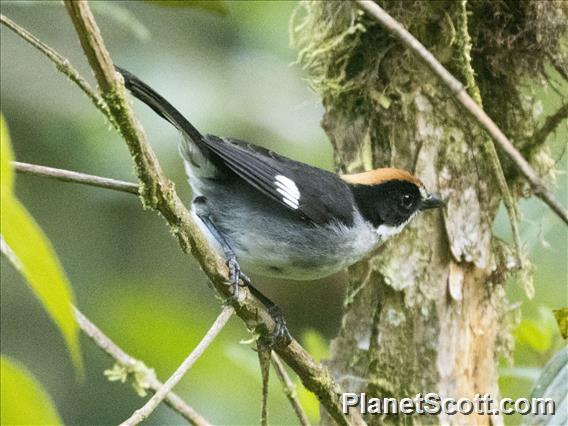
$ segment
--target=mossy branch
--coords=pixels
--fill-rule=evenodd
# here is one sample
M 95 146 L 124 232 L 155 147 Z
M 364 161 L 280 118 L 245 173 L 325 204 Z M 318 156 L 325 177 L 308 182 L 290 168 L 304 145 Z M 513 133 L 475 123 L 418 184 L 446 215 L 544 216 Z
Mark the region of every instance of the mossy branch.
M 556 199 L 552 193 L 546 186 L 540 177 L 523 156 L 496 124 L 472 98 L 467 92 L 464 87 L 434 56 L 430 51 L 374 1 L 368 0 L 355 0 L 359 7 L 376 20 L 384 29 L 392 34 L 405 46 L 417 55 L 433 72 L 450 91 L 450 92 L 459 103 L 472 117 L 491 137 L 511 160 L 530 184 L 534 194 L 547 204 L 555 214 L 568 224 L 568 212 Z
M 257 352 L 259 363 L 260 368 L 262 389 L 261 393 L 260 416 L 260 426 L 268 426 L 268 405 L 269 383 L 270 362 L 271 358 L 271 350 L 263 350 L 257 343 Z
M 541 147 L 546 141 L 549 135 L 555 132 L 560 124 L 568 119 L 568 103 L 565 103 L 554 113 L 547 117 L 544 123 L 534 134 L 532 138 L 529 142 L 523 149 L 523 154 L 529 158 L 533 155 L 534 151 Z
M 516 253 L 517 261 L 517 266 L 522 269 L 524 267 L 524 263 L 518 225 L 518 214 L 513 197 L 507 183 L 503 169 L 493 142 L 487 138 L 483 138 L 483 147 L 494 174 L 509 217 Z M 475 72 L 471 64 L 471 53 L 472 44 L 468 29 L 467 6 L 467 0 L 461 0 L 459 5 L 457 37 L 460 56 L 459 57 L 461 68 L 464 75 L 467 90 L 475 102 L 482 108 L 483 104 L 481 94 L 475 78 Z
M 100 87 L 103 91 L 103 99 L 98 95 L 70 64 L 68 60 L 25 30 L 2 15 L 1 22 L 48 57 L 56 65 L 57 69 L 65 74 L 83 90 L 93 101 L 95 105 L 123 135 L 135 162 L 135 170 L 141 185 L 49 167 L 19 163 L 14 165 L 18 172 L 125 192 L 140 194 L 144 207 L 156 209 L 163 215 L 184 252 L 193 254 L 213 284 L 218 294 L 224 298 L 230 296 L 226 264 L 210 248 L 175 191 L 173 183 L 165 177 L 140 125 L 136 120 L 126 100 L 122 82 L 112 71 L 112 62 L 102 42 L 102 38 L 85 2 L 70 2 L 66 4 L 86 51 L 86 54 L 93 67 Z M 334 382 L 326 368 L 315 362 L 294 338 L 288 347 L 276 349 L 282 358 L 298 375 L 307 389 L 313 392 L 333 418 L 341 425 L 365 424 L 357 413 L 346 416 L 342 413 L 340 401 L 340 389 Z M 236 312 L 249 328 L 260 334 L 271 332 L 276 325 L 264 306 L 245 289 L 241 300 L 232 302 Z
M 553 55 L 549 53 L 547 55 L 549 58 L 553 67 L 558 73 L 565 81 L 568 81 L 568 66 L 565 58 L 559 57 L 561 55 Z
M 0 22 L 22 38 L 31 45 L 48 57 L 55 65 L 58 70 L 64 74 L 82 90 L 93 103 L 97 109 L 99 109 L 112 124 L 115 125 L 113 117 L 104 101 L 89 84 L 69 62 L 69 61 L 53 49 L 44 43 L 32 34 L 2 14 L 0 14 Z
M 139 186 L 134 183 L 121 181 L 114 179 L 96 176 L 83 173 L 27 163 L 17 162 L 12 162 L 15 171 L 19 173 L 50 178 L 61 181 L 66 182 L 80 183 L 86 185 L 138 195 L 139 190 Z
M 72 306 L 75 320 L 83 333 L 87 336 L 101 349 L 115 360 L 115 367 L 113 371 L 120 371 L 120 380 L 124 382 L 129 375 L 133 378 L 133 386 L 139 394 L 144 394 L 148 388 L 154 393 L 162 388 L 162 384 L 157 378 L 153 369 L 146 366 L 143 362 L 132 357 L 122 350 L 77 308 Z M 192 424 L 196 426 L 206 426 L 210 424 L 181 398 L 172 392 L 168 392 L 165 396 L 165 403 L 185 418 Z M 18 259 L 12 250 L 5 242 L 0 234 L 0 252 L 17 271 L 21 272 L 21 265 Z
M 155 393 L 163 388 L 163 383 L 158 380 L 153 372 L 153 369 L 148 368 L 140 361 L 132 357 L 120 348 L 80 311 L 74 307 L 76 321 L 83 332 L 100 348 L 115 360 L 120 367 L 138 371 L 140 372 L 148 389 Z M 181 415 L 192 424 L 196 426 L 206 426 L 210 423 L 206 420 L 175 393 L 169 392 L 165 397 L 165 403 Z
M 175 191 L 173 183 L 164 175 L 153 151 L 147 140 L 140 124 L 136 119 L 128 102 L 122 80 L 114 70 L 112 60 L 105 46 L 98 28 L 86 1 L 76 1 L 66 0 L 65 5 L 79 37 L 81 44 L 97 80 L 101 92 L 134 160 L 136 174 L 141 184 L 140 193 L 144 207 L 156 209 L 164 216 L 184 252 L 193 254 L 212 283 L 218 294 L 225 299 L 231 295 L 228 284 L 228 269 L 223 261 L 211 248 Z M 289 346 L 274 348 L 281 357 L 299 376 L 306 387 L 316 395 L 323 406 L 339 425 L 365 424 L 358 414 L 344 415 L 341 409 L 339 388 L 335 383 L 326 368 L 314 361 L 297 340 L 293 339 Z M 264 305 L 245 289 L 240 300 L 230 299 L 237 314 L 249 327 L 253 327 L 258 334 L 271 333 L 275 327 L 274 321 Z
M 234 313 L 234 309 L 229 306 L 225 306 L 206 334 L 190 354 L 182 363 L 163 385 L 146 403 L 144 406 L 137 410 L 126 420 L 120 426 L 134 426 L 140 423 L 148 417 L 167 396 L 171 392 L 173 388 L 183 377 L 191 367 L 204 352 L 227 323 Z
M 276 373 L 282 384 L 284 389 L 284 392 L 290 403 L 298 419 L 301 426 L 309 426 L 309 421 L 307 415 L 298 401 L 294 384 L 288 375 L 283 364 L 278 356 L 274 353 L 272 353 L 272 363 L 275 369 Z
M 138 185 L 133 183 L 61 169 L 26 163 L 14 162 L 12 164 L 16 172 L 34 176 L 50 178 L 65 182 L 76 183 L 138 195 Z M 82 330 L 90 337 L 104 350 L 112 356 L 119 362 L 125 365 L 132 365 L 137 361 L 133 361 L 80 312 L 75 308 L 78 322 Z M 283 386 L 284 392 L 290 403 L 301 425 L 305 426 L 309 425 L 308 419 L 296 396 L 295 386 L 288 375 L 278 355 L 272 352 L 272 363 Z M 200 423 L 198 416 L 195 421 L 190 418 L 193 410 L 175 394 L 170 393 L 166 399 L 166 403 L 176 409 L 181 406 L 180 413 L 194 424 L 199 425 L 208 423 Z M 150 387 L 154 392 L 163 385 L 159 382 L 157 386 L 151 381 Z

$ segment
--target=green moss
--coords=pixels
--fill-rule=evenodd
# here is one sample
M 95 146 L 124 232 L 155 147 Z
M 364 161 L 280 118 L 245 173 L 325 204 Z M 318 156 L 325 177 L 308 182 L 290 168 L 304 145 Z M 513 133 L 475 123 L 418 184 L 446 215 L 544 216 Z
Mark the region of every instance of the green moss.
M 489 316 L 500 320 L 506 317 L 509 309 L 503 286 L 511 274 L 515 257 L 509 246 L 491 241 L 491 225 L 501 200 L 483 143 L 488 140 L 482 129 L 458 109 L 447 90 L 417 58 L 350 2 L 302 2 L 293 20 L 293 42 L 300 50 L 298 60 L 307 72 L 312 86 L 321 96 L 326 110 L 323 125 L 333 144 L 339 170 L 351 172 L 389 165 L 414 170 L 450 199 L 442 225 L 434 216 L 423 216 L 371 261 L 372 277 L 364 270 L 350 270 L 350 285 L 340 334 L 333 346 L 332 370 L 354 387 L 362 391 L 406 395 L 438 382 L 439 339 L 455 339 L 444 322 L 459 317 L 458 307 L 469 304 L 471 300 L 443 302 L 448 293 L 445 287 L 450 259 L 459 264 L 469 283 L 473 282 L 488 294 L 482 296 Z M 548 53 L 558 53 L 560 36 L 566 33 L 566 24 L 555 15 L 564 16 L 559 2 L 467 1 L 377 1 L 424 44 L 467 88 L 476 101 L 484 105 L 519 148 L 534 130 L 533 99 L 526 99 L 526 81 L 541 81 Z M 507 357 L 511 350 L 511 325 L 506 322 L 491 325 L 498 334 L 496 343 L 490 332 L 480 341 Z M 516 195 L 520 193 L 516 169 L 502 156 L 508 186 Z M 497 62 L 502 61 L 509 68 L 519 66 L 507 75 Z M 359 349 L 371 334 L 369 349 Z M 495 360 L 492 354 L 485 354 L 487 363 Z M 531 13 L 542 22 L 529 22 Z M 507 44 L 496 43 L 507 34 Z M 395 314 L 400 311 L 405 313 L 405 321 Z M 523 10 L 510 13 L 507 8 L 518 8 Z M 550 18 L 551 27 L 542 24 Z M 456 355 L 466 352 L 458 347 Z M 530 280 L 524 279 L 530 292 Z
M 562 1 L 471 0 L 466 2 L 444 1 L 433 2 L 413 1 L 379 1 L 380 5 L 398 20 L 434 54 L 437 58 L 469 88 L 475 87 L 476 76 L 479 82 L 478 90 L 470 92 L 476 101 L 483 99 L 484 107 L 489 114 L 520 149 L 528 144 L 537 126 L 533 113 L 534 102 L 524 96 L 526 81 L 547 82 L 545 67 L 552 57 L 568 59 L 567 44 L 560 41 L 567 36 L 567 8 Z M 339 107 L 348 117 L 370 116 L 376 107 L 384 108 L 384 99 L 389 99 L 389 108 L 400 109 L 403 116 L 405 110 L 412 107 L 413 93 L 405 92 L 412 75 L 424 74 L 426 80 L 431 77 L 414 55 L 392 41 L 391 37 L 371 19 L 350 2 L 331 2 L 305 1 L 299 6 L 291 23 L 292 43 L 299 49 L 298 62 L 307 72 L 310 84 L 321 96 L 328 112 Z M 540 163 L 549 164 L 548 157 L 537 148 L 529 160 L 539 170 L 550 171 Z M 502 156 L 505 174 L 514 186 L 519 176 L 513 164 Z M 464 66 L 471 55 L 472 71 Z M 467 15 L 462 14 L 465 6 Z
M 334 97 L 359 89 L 360 85 L 357 80 L 350 77 L 363 67 L 363 58 L 352 54 L 352 50 L 357 48 L 360 43 L 361 35 L 365 32 L 365 28 L 361 21 L 362 12 L 355 8 L 348 2 L 341 3 L 335 2 L 303 2 L 297 9 L 291 22 L 291 31 L 292 43 L 299 49 L 298 62 L 309 74 L 309 81 L 312 87 L 324 98 L 329 96 Z
M 534 102 L 532 98 L 525 96 L 527 89 L 526 84 L 530 82 L 533 87 L 537 83 L 546 84 L 549 78 L 546 72 L 546 66 L 553 57 L 568 58 L 567 45 L 561 41 L 566 39 L 568 26 L 566 3 L 561 1 L 498 0 L 489 2 L 478 0 L 468 2 L 468 9 L 470 13 L 469 31 L 475 48 L 472 52 L 472 63 L 478 77 L 480 91 L 484 101 L 484 107 L 488 113 L 521 150 L 530 142 L 537 126 L 537 121 L 533 114 Z M 547 157 L 535 150 L 528 160 L 541 171 L 540 162 L 548 163 Z M 518 177 L 516 170 L 507 159 L 503 158 L 506 174 L 512 180 Z

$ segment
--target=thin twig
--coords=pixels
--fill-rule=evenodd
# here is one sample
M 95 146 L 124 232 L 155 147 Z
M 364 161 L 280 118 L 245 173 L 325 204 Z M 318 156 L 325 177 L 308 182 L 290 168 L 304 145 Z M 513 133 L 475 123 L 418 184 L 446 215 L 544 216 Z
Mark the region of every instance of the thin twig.
M 2 234 L 0 234 L 0 252 L 9 262 L 16 271 L 22 273 L 22 266 L 18 258 L 11 248 L 5 241 Z
M 547 55 L 553 67 L 564 80 L 568 81 L 568 66 L 565 59 L 558 58 L 557 56 L 553 55 L 549 52 L 547 52 Z
M 77 323 L 83 332 L 100 348 L 109 355 L 122 366 L 133 369 L 140 369 L 144 364 L 129 355 L 120 348 L 83 314 L 75 307 L 74 310 Z M 175 393 L 170 391 L 165 397 L 164 402 L 170 407 L 181 415 L 192 424 L 198 426 L 206 426 L 210 424 L 180 397 Z M 153 369 L 143 366 L 148 370 L 144 376 L 145 381 L 152 392 L 156 393 L 163 387 L 163 383 L 158 380 L 153 373 Z
M 128 426 L 137 425 L 149 416 L 166 396 L 170 393 L 173 388 L 183 377 L 186 373 L 213 341 L 218 334 L 223 328 L 234 313 L 233 307 L 229 306 L 225 306 L 211 327 L 203 338 L 187 358 L 182 363 L 164 384 L 147 402 L 143 407 L 135 411 L 132 416 L 122 423 L 123 426 Z
M 257 351 L 261 373 L 262 382 L 261 399 L 260 422 L 261 426 L 268 426 L 268 401 L 269 387 L 270 365 L 271 351 L 270 349 L 266 350 L 260 348 L 257 340 Z
M 286 397 L 287 397 L 299 421 L 301 426 L 309 426 L 309 421 L 307 416 L 300 404 L 297 398 L 296 391 L 296 387 L 288 375 L 282 362 L 277 354 L 273 352 L 272 355 L 272 362 L 278 377 L 282 383 Z
M 71 182 L 123 192 L 138 195 L 139 187 L 137 184 L 83 173 L 33 164 L 18 162 L 13 162 L 12 164 L 15 170 L 20 173 L 30 175 L 50 178 L 65 182 Z
M 175 191 L 173 183 L 164 175 L 153 151 L 147 140 L 140 124 L 136 119 L 129 104 L 125 98 L 126 94 L 122 80 L 114 70 L 112 61 L 103 41 L 99 30 L 86 2 L 82 0 L 65 0 L 65 5 L 75 27 L 85 54 L 94 72 L 103 96 L 118 125 L 135 163 L 137 176 L 141 183 L 140 192 L 144 206 L 158 210 L 166 220 L 184 252 L 193 254 L 219 295 L 224 298 L 231 297 L 231 292 L 228 283 L 228 269 L 224 260 L 212 249 Z M 307 389 L 313 392 L 330 415 L 340 425 L 365 424 L 359 413 L 353 410 L 347 415 L 343 413 L 340 399 L 341 391 L 326 368 L 316 362 L 296 340 L 292 339 L 289 345 L 275 348 L 281 357 L 299 376 Z M 256 332 L 261 335 L 274 332 L 276 324 L 267 308 L 245 288 L 238 300 L 232 298 L 231 303 L 239 317 Z
M 102 112 L 109 121 L 114 124 L 114 119 L 103 99 L 93 90 L 89 84 L 69 62 L 66 58 L 61 55 L 56 51 L 44 43 L 32 34 L 2 14 L 0 14 L 0 22 L 10 29 L 15 33 L 50 59 L 55 64 L 56 68 L 64 74 L 84 92 L 98 109 Z
M 545 202 L 564 222 L 568 225 L 568 213 L 547 188 L 542 180 L 526 160 L 494 122 L 465 91 L 463 86 L 429 51 L 396 20 L 372 0 L 354 0 L 360 7 L 377 21 L 385 29 L 393 34 L 397 39 L 421 58 L 424 62 L 450 90 L 452 94 L 471 116 L 490 134 L 493 139 L 513 162 L 529 182 L 535 195 Z
M 568 103 L 565 103 L 554 113 L 547 117 L 544 123 L 534 134 L 530 142 L 523 150 L 526 155 L 530 157 L 533 151 L 544 144 L 549 135 L 553 133 L 562 122 L 567 120 L 568 116 Z
M 162 383 L 157 379 L 152 369 L 148 368 L 140 361 L 135 359 L 122 350 L 93 323 L 73 305 L 76 321 L 82 331 L 100 348 L 109 355 L 119 364 L 124 367 L 141 372 L 144 377 L 144 381 L 148 389 L 155 392 L 162 387 Z M 171 391 L 165 398 L 165 403 L 195 426 L 209 426 L 208 422 L 181 398 Z M 21 271 L 21 264 L 10 247 L 5 242 L 0 234 L 0 252 L 10 263 L 17 271 Z
M 517 261 L 517 267 L 523 270 L 524 266 L 518 223 L 518 213 L 511 193 L 509 189 L 499 157 L 493 142 L 483 134 L 483 147 L 492 169 L 509 217 Z M 470 54 L 472 46 L 471 38 L 468 31 L 467 8 L 467 0 L 460 1 L 460 21 L 458 30 L 461 37 L 460 56 L 465 76 L 467 90 L 476 103 L 482 108 L 483 104 L 480 90 L 475 79 L 475 73 L 471 63 L 471 58 Z
M 125 192 L 127 193 L 138 194 L 138 187 L 136 184 L 75 172 L 43 166 L 25 163 L 14 162 L 15 170 L 18 172 L 32 175 L 40 177 L 52 178 L 66 182 L 77 183 Z M 293 407 L 294 411 L 298 417 L 302 426 L 309 425 L 309 422 L 305 413 L 297 400 L 295 392 L 294 385 L 288 376 L 284 368 L 280 359 L 276 353 L 272 351 L 272 360 L 278 375 L 285 388 L 285 393 Z M 104 185 L 96 184 L 105 181 Z M 111 347 L 116 346 L 111 342 Z

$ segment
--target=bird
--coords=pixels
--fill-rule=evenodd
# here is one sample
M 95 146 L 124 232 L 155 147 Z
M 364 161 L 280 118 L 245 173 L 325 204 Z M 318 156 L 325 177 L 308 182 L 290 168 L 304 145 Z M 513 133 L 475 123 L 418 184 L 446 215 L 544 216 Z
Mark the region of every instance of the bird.
M 230 273 L 230 282 L 237 297 L 240 281 L 270 310 L 278 326 L 266 345 L 286 344 L 291 339 L 279 308 L 252 285 L 248 274 L 306 281 L 328 276 L 344 269 L 365 257 L 391 237 L 399 233 L 419 213 L 425 210 L 443 207 L 444 203 L 437 195 L 427 190 L 421 180 L 407 171 L 395 168 L 381 168 L 354 174 L 339 175 L 284 156 L 260 146 L 234 138 L 203 134 L 169 102 L 148 85 L 123 68 L 116 67 L 130 93 L 178 129 L 182 136 L 179 149 L 193 194 L 191 214 L 210 243 L 225 257 Z

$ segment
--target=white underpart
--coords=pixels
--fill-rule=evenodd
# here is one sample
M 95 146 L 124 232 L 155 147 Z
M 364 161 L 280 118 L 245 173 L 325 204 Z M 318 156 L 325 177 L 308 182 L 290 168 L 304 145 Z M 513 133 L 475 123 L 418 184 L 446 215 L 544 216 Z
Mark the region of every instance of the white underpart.
M 414 217 L 417 214 L 415 213 L 409 217 L 406 221 L 401 224 L 397 226 L 392 226 L 383 224 L 376 228 L 376 231 L 381 241 L 382 242 L 392 236 L 396 235 L 401 232 L 404 228 Z
M 283 202 L 287 205 L 293 209 L 298 209 L 299 207 L 300 193 L 294 181 L 282 175 L 277 175 L 274 182 L 277 192 L 281 194 Z

